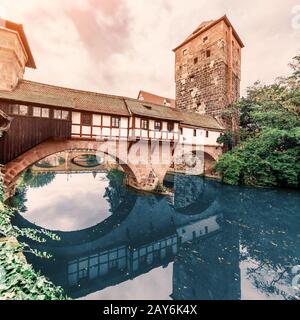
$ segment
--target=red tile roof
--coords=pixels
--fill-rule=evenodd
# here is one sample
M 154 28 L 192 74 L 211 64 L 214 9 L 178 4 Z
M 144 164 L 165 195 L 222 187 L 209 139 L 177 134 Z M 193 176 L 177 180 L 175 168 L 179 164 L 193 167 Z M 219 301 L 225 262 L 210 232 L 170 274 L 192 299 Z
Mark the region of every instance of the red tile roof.
M 169 103 L 171 107 L 175 107 L 175 99 L 168 98 L 154 94 L 141 90 L 140 89 L 137 99 L 152 103 L 162 105 L 166 105 Z
M 22 24 L 18 24 L 8 20 L 4 20 L 2 23 L 3 27 L 8 29 L 11 30 L 16 31 L 19 35 L 21 39 L 23 45 L 27 54 L 28 58 L 26 65 L 26 67 L 32 68 L 36 69 L 36 65 L 30 48 L 27 38 L 24 31 L 23 26 Z
M 192 34 L 191 34 L 179 45 L 175 48 L 172 50 L 175 51 L 187 43 L 191 40 L 197 37 L 202 33 L 206 31 L 220 22 L 223 21 L 229 26 L 232 27 L 232 31 L 235 38 L 242 48 L 244 47 L 244 45 L 241 39 L 234 28 L 226 15 L 225 15 L 220 18 L 216 20 L 214 20 L 206 21 L 202 23 L 194 30 Z
M 163 105 L 140 100 L 127 97 L 110 95 L 105 94 L 79 90 L 62 87 L 24 80 L 20 80 L 14 91 L 4 91 L 0 90 L 0 100 L 8 101 L 14 103 L 25 103 L 56 107 L 68 108 L 72 110 L 79 110 L 91 112 L 124 116 L 136 115 L 141 117 L 143 116 L 156 119 L 162 119 L 180 122 L 187 125 L 204 128 L 220 130 L 224 129 L 214 117 L 207 115 L 203 115 L 193 112 L 183 111 Z

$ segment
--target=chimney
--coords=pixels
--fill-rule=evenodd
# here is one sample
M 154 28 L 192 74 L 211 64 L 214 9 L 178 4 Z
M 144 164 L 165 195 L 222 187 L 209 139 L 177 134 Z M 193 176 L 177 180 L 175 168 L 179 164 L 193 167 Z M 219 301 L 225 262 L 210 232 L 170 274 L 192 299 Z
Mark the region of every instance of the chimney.
M 13 91 L 18 83 L 19 79 L 22 79 L 25 71 L 25 67 L 36 68 L 34 60 L 25 34 L 22 25 L 6 20 L 0 18 L 0 90 Z

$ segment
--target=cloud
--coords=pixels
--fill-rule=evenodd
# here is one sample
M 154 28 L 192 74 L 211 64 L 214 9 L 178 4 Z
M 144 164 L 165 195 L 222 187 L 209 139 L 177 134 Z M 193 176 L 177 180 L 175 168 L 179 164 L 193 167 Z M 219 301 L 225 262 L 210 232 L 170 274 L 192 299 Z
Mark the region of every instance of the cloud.
M 66 14 L 74 24 L 81 39 L 90 56 L 96 63 L 100 61 L 106 60 L 112 55 L 117 53 L 119 54 L 123 52 L 128 45 L 127 41 L 129 36 L 128 27 L 128 12 L 126 7 L 122 2 L 114 0 L 112 1 L 103 1 L 89 0 L 90 7 L 84 9 L 77 7 L 67 7 L 65 10 Z
M 171 0 L 55 0 L 35 0 L 19 1 L 1 0 L 0 10 L 5 11 L 9 19 L 23 23 L 37 64 L 38 70 L 26 70 L 26 78 L 38 81 L 82 89 L 136 97 L 140 88 L 171 97 L 175 97 L 174 68 L 174 56 L 172 49 L 186 37 L 201 21 L 218 18 L 226 12 L 245 44 L 242 54 L 242 92 L 257 79 L 269 83 L 277 77 L 289 73 L 288 63 L 299 50 L 300 30 L 292 26 L 292 8 L 299 4 L 299 0 L 282 1 L 278 0 L 229 1 L 217 0 L 208 1 L 200 0 L 175 1 Z

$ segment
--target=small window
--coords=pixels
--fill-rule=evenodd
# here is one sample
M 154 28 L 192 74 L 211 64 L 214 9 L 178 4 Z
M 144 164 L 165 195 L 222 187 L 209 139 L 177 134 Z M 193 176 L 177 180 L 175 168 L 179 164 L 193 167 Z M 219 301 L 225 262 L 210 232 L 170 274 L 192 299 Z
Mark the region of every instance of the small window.
M 197 136 L 197 132 L 195 128 L 193 131 L 193 136 L 196 137 Z
M 20 115 L 28 115 L 28 106 L 24 105 L 12 105 L 11 111 L 13 114 Z
M 12 113 L 15 114 L 19 114 L 19 105 L 13 105 L 12 108 Z
M 206 136 L 208 139 L 209 135 L 209 131 L 206 131 Z
M 65 111 L 63 110 L 62 112 L 61 119 L 66 120 L 70 119 L 69 118 L 69 111 Z
M 19 114 L 22 115 L 28 115 L 28 106 L 24 105 L 20 105 L 19 108 Z
M 161 131 L 161 121 L 155 121 L 154 128 L 156 131 Z
M 207 58 L 211 56 L 211 51 L 209 50 L 206 51 L 206 56 Z
M 42 108 L 41 116 L 44 118 L 49 118 L 49 109 L 47 108 Z
M 184 49 L 183 51 L 183 55 L 186 55 L 187 53 L 187 49 Z
M 208 37 L 207 36 L 203 38 L 203 43 L 206 43 L 208 41 Z
M 183 135 L 183 128 L 180 128 L 180 134 Z
M 194 60 L 194 64 L 197 64 L 198 62 L 198 57 L 195 57 Z
M 53 118 L 54 117 L 56 119 L 61 119 L 61 110 L 54 110 Z
M 119 128 L 120 126 L 120 118 L 118 117 L 112 117 L 111 120 L 112 118 L 111 122 L 112 120 L 112 127 L 115 128 Z
M 40 117 L 41 115 L 41 108 L 39 107 L 33 107 L 33 116 L 36 117 Z
M 172 122 L 168 122 L 167 124 L 167 128 L 169 132 L 172 132 L 174 128 L 174 124 Z
M 141 128 L 145 130 L 148 130 L 148 120 L 146 119 L 142 119 L 141 122 Z
M 92 117 L 90 113 L 81 113 L 81 121 L 83 126 L 91 126 L 92 124 Z

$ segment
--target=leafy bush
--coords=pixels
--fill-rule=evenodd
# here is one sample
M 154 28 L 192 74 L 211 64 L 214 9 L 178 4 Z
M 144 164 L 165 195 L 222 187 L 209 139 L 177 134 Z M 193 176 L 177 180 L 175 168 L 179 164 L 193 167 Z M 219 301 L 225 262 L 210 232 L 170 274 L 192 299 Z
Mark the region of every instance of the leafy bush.
M 34 270 L 26 261 L 23 252 L 28 252 L 36 255 L 42 258 L 51 258 L 46 252 L 41 252 L 32 249 L 26 244 L 22 242 L 13 241 L 13 245 L 11 240 L 21 236 L 40 242 L 45 242 L 48 237 L 54 240 L 60 240 L 56 235 L 46 230 L 38 230 L 27 228 L 19 228 L 11 224 L 11 219 L 14 214 L 14 210 L 7 207 L 4 203 L 4 193 L 1 178 L 0 176 L 0 299 L 65 299 L 62 288 L 57 287 Z
M 278 186 L 299 187 L 300 181 L 300 91 L 299 70 L 300 72 L 300 56 L 297 56 L 293 65 L 293 75 L 287 78 L 283 78 L 277 83 L 267 86 L 263 86 L 258 82 L 248 89 L 247 97 L 242 99 L 236 104 L 231 106 L 226 112 L 227 115 L 235 112 L 238 108 L 240 116 L 240 143 L 236 148 L 221 156 L 214 169 L 221 175 L 222 180 L 226 183 L 235 185 L 240 184 L 244 184 L 258 186 Z M 227 141 L 229 136 L 223 138 L 223 143 Z

